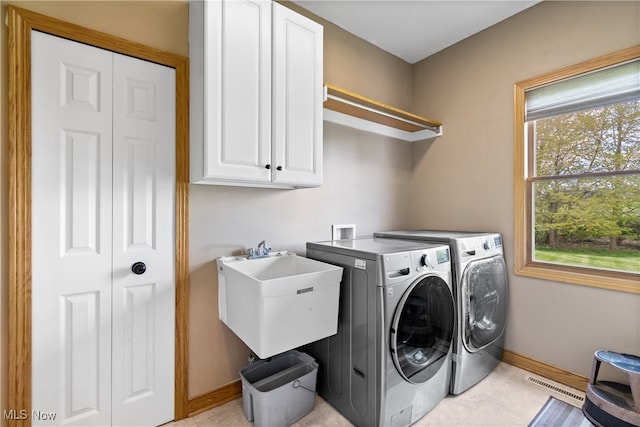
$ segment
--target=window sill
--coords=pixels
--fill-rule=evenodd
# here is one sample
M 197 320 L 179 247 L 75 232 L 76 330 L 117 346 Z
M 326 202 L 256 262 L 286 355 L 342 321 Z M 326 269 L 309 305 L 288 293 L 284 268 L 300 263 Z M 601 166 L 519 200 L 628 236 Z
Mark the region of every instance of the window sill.
M 517 275 L 565 283 L 594 287 L 611 290 L 629 293 L 640 294 L 640 279 L 637 274 L 629 273 L 605 272 L 581 272 L 577 267 L 575 272 L 564 267 L 540 263 L 529 263 L 521 267 L 516 266 L 515 273 Z

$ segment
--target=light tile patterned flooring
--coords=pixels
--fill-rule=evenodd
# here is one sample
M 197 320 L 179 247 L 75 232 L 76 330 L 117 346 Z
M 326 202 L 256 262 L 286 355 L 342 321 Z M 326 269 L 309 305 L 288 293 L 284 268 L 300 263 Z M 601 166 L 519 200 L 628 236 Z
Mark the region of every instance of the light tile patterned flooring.
M 449 396 L 442 401 L 430 412 L 413 425 L 423 427 L 430 426 L 447 427 L 465 426 L 474 427 L 514 427 L 527 426 L 548 399 L 552 392 L 541 386 L 528 382 L 526 378 L 529 372 L 505 363 L 500 363 L 492 373 L 477 385 L 458 396 Z M 239 427 L 252 425 L 244 416 L 242 408 L 242 399 L 237 399 L 226 404 L 181 421 L 168 424 L 162 427 Z M 319 426 L 334 427 L 351 426 L 350 422 L 321 398 L 316 396 L 315 410 L 296 423 L 294 427 Z M 570 389 L 574 394 L 585 396 L 581 391 Z M 554 397 L 563 398 L 555 392 Z

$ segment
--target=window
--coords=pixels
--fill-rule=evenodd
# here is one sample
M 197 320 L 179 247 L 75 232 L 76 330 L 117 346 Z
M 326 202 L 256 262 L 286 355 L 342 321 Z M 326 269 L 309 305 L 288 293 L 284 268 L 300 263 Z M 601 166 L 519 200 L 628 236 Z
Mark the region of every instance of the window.
M 515 251 L 516 273 L 546 279 L 640 293 L 640 45 L 632 48 L 516 84 L 515 89 Z

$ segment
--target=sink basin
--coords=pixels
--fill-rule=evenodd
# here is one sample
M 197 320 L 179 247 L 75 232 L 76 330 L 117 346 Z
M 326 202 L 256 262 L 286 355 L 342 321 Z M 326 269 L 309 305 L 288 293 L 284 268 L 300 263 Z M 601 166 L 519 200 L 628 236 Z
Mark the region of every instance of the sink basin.
M 218 277 L 219 317 L 233 332 L 241 338 L 258 357 L 264 359 L 335 334 L 337 330 L 337 324 L 339 297 L 339 287 L 342 275 L 342 268 L 329 264 L 299 256 L 291 252 L 275 252 L 264 258 L 250 259 L 243 257 L 223 257 L 217 259 Z

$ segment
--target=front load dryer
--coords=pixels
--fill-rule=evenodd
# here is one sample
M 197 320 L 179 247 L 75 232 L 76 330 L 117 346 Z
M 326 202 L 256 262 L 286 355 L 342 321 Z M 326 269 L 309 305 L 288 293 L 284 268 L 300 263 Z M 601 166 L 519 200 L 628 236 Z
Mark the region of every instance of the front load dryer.
M 448 394 L 451 371 L 452 343 L 455 324 L 455 308 L 452 291 L 450 250 L 448 246 L 389 239 L 370 238 L 316 243 L 307 243 L 307 257 L 343 267 L 343 276 L 340 286 L 340 303 L 337 334 L 306 346 L 305 351 L 311 354 L 319 364 L 317 389 L 320 395 L 355 425 L 364 426 L 406 426 L 414 423 L 432 409 Z
M 408 230 L 374 233 L 377 237 L 396 238 L 433 243 L 444 243 L 450 246 L 453 259 L 452 265 L 454 289 L 458 315 L 457 320 L 456 337 L 454 341 L 451 394 L 460 394 L 486 377 L 498 364 L 502 356 L 507 306 L 507 275 L 501 235 L 497 233 L 425 230 Z

